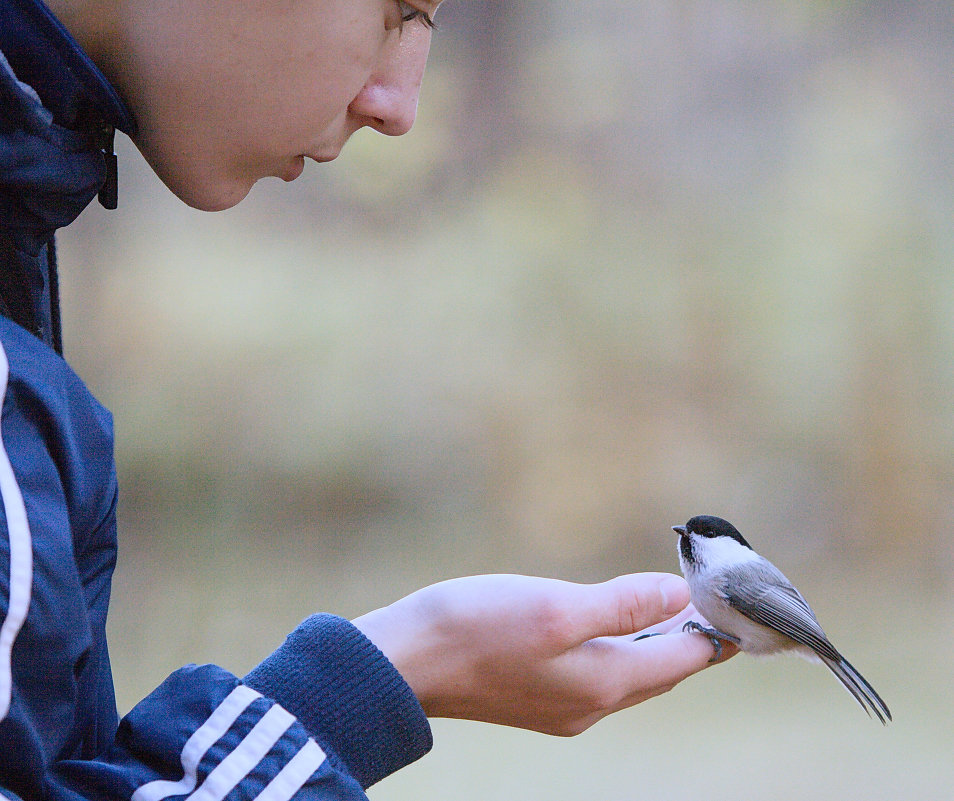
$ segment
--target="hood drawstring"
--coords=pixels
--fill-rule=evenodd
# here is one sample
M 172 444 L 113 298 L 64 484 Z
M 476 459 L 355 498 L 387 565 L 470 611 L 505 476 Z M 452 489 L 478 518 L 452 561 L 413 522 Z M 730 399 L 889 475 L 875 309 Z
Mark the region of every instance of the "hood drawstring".
M 116 210 L 118 203 L 118 161 L 114 150 L 115 128 L 108 124 L 104 123 L 100 129 L 97 145 L 103 154 L 106 172 L 106 179 L 98 194 L 98 201 L 106 210 Z

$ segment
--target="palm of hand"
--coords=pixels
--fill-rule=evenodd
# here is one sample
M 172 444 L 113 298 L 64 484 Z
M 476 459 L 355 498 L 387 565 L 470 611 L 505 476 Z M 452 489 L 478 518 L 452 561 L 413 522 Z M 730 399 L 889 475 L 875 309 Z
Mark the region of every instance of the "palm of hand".
M 700 617 L 688 603 L 688 592 L 682 579 L 664 574 L 638 574 L 591 586 L 531 577 L 502 575 L 468 577 L 435 584 L 353 622 L 388 656 L 412 687 L 428 716 L 467 718 L 562 735 L 578 734 L 606 715 L 667 691 L 680 681 L 708 665 L 713 649 L 706 639 L 681 632 L 684 622 Z M 642 631 L 670 635 L 635 641 L 634 634 Z

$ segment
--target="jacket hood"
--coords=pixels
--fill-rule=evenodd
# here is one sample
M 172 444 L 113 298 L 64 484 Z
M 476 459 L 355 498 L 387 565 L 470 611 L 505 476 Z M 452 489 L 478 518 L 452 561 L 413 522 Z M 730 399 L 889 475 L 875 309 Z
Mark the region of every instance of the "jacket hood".
M 39 0 L 1 0 L 0 5 L 0 311 L 54 347 L 60 349 L 56 269 L 52 240 L 56 230 L 71 223 L 98 193 L 105 206 L 115 207 L 115 158 L 112 147 L 114 132 L 117 128 L 134 137 L 137 126 L 126 104 L 65 28 Z
M 107 180 L 107 158 L 112 156 L 112 132 L 116 128 L 135 136 L 135 121 L 123 100 L 64 27 L 39 0 L 5 0 L 0 5 L 0 221 L 18 248 L 34 255 L 52 237 L 53 231 L 73 221 Z

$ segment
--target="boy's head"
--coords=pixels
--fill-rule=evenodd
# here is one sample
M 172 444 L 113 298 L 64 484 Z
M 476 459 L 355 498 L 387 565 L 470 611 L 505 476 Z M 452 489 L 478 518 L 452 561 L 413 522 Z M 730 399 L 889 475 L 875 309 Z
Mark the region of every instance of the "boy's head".
M 432 32 L 423 15 L 401 22 L 416 11 L 433 15 L 441 0 L 157 0 L 45 0 L 123 95 L 138 121 L 137 145 L 162 180 L 185 202 L 200 209 L 225 209 L 240 201 L 258 179 L 271 175 L 291 180 L 300 174 L 306 156 L 322 161 L 335 158 L 352 133 L 367 125 L 392 136 L 406 133 L 413 123 Z

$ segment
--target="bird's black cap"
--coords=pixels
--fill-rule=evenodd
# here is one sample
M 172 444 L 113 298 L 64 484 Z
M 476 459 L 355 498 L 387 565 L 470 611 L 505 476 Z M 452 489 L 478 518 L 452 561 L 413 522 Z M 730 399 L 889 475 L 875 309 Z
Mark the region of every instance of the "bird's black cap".
M 714 538 L 724 536 L 729 537 L 745 547 L 752 549 L 739 531 L 729 522 L 721 518 L 708 515 L 700 515 L 691 518 L 684 526 L 673 526 L 673 530 L 682 535 L 693 534 L 709 538 Z

